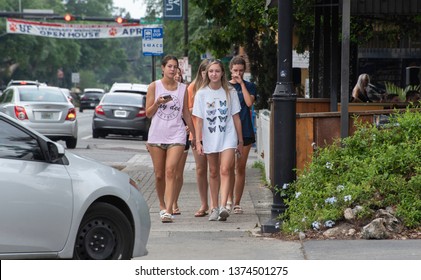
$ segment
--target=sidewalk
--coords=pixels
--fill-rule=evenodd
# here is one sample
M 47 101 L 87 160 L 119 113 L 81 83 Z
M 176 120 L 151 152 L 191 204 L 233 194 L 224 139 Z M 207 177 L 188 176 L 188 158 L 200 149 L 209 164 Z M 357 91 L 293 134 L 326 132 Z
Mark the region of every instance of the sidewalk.
M 240 215 L 232 213 L 226 222 L 208 221 L 208 216 L 200 218 L 194 217 L 194 213 L 200 208 L 200 202 L 196 184 L 194 156 L 189 152 L 184 174 L 184 182 L 179 199 L 179 207 L 182 215 L 175 216 L 174 223 L 161 223 L 159 216 L 159 208 L 154 185 L 154 178 L 151 159 L 147 153 L 137 154 L 127 162 L 127 166 L 123 170 L 137 181 L 150 208 L 152 226 L 148 246 L 149 254 L 139 259 L 148 260 L 176 259 L 180 260 L 213 259 L 224 259 L 273 260 L 277 259 L 296 260 L 316 259 L 321 260 L 335 259 L 340 260 L 374 260 L 378 259 L 407 260 L 421 260 L 421 240 L 323 240 L 285 241 L 261 235 L 260 227 L 270 219 L 270 210 L 273 198 L 270 190 L 260 184 L 260 170 L 251 167 L 257 159 L 257 154 L 252 150 L 249 158 L 246 179 L 246 184 L 241 203 L 244 213 Z

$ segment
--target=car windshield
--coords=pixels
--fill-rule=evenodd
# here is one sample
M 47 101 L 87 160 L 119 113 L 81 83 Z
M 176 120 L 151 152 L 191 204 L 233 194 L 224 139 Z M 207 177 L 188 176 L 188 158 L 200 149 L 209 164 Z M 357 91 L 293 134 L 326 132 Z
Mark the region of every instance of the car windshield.
M 21 101 L 30 102 L 67 102 L 66 98 L 60 90 L 58 90 L 50 88 L 44 88 L 40 87 L 34 88 L 23 88 L 23 87 L 19 89 L 19 97 Z
M 143 96 L 139 95 L 105 95 L 103 101 L 104 104 L 109 104 L 126 105 L 130 104 L 131 105 L 137 105 L 142 104 Z

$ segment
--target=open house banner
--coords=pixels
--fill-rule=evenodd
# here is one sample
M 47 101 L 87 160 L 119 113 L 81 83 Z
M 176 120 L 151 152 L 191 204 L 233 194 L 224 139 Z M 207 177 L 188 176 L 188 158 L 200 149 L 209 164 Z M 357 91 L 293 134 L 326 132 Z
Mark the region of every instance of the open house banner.
M 110 24 L 105 25 L 99 24 L 68 24 L 56 23 L 38 22 L 7 18 L 7 33 L 12 34 L 22 34 L 63 39 L 96 39 L 117 38 L 140 37 L 142 36 L 142 29 L 147 26 L 136 23 Z

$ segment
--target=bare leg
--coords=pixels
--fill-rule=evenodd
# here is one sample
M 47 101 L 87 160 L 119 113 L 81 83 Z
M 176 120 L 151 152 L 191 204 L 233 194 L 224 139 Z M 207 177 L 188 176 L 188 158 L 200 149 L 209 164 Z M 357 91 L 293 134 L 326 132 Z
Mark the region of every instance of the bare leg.
M 165 168 L 165 177 L 166 185 L 165 189 L 166 207 L 166 213 L 173 214 L 173 209 L 172 207 L 175 200 L 176 194 L 176 190 L 177 186 L 176 184 L 177 166 L 182 155 L 184 151 L 184 146 L 173 146 L 167 150 L 167 154 Z
M 179 162 L 178 163 L 176 173 L 176 182 L 175 195 L 175 199 L 172 208 L 174 210 L 178 210 L 179 206 L 178 205 L 178 199 L 183 185 L 184 179 L 183 175 L 186 161 L 188 155 L 188 151 L 184 151 L 182 156 L 181 157 Z
M 148 149 L 153 162 L 155 178 L 155 186 L 159 202 L 159 206 L 160 210 L 162 210 L 166 209 L 165 198 L 165 189 L 166 185 L 165 178 L 165 172 L 166 154 L 166 150 L 162 149 L 158 147 L 148 146 Z
M 243 152 L 240 158 L 237 159 L 236 170 L 235 178 L 234 195 L 235 198 L 234 205 L 240 205 L 240 203 L 244 189 L 245 185 L 245 174 L 248 156 L 252 145 L 248 145 L 243 147 Z
M 209 175 L 210 197 L 210 205 L 211 209 L 218 208 L 219 204 L 218 205 L 219 188 L 220 190 L 219 173 L 220 170 L 219 165 L 219 153 L 214 153 L 210 154 L 206 155 L 208 161 L 209 167 Z
M 208 167 L 208 163 L 207 158 L 204 154 L 203 156 L 198 154 L 196 150 L 193 150 L 192 149 L 196 164 L 196 177 L 201 204 L 200 210 L 202 210 L 206 211 L 209 209 L 208 202 L 208 173 L 207 171 Z
M 230 190 L 230 176 L 233 168 L 234 162 L 235 150 L 233 149 L 227 149 L 220 153 L 220 157 L 221 159 L 220 163 L 220 167 L 221 195 L 221 206 L 225 206 L 227 202 L 228 197 Z

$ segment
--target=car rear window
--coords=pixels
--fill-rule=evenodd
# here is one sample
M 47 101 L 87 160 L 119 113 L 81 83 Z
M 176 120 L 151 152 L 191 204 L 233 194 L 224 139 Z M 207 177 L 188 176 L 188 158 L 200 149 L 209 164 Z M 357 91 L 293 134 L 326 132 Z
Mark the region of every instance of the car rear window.
M 105 95 L 102 102 L 106 104 L 129 105 L 143 105 L 143 96 L 139 95 L 107 95 L 109 94 Z
M 68 102 L 68 101 L 65 95 L 59 90 L 44 88 L 23 88 L 23 87 L 19 89 L 19 97 L 21 101 L 32 102 Z

